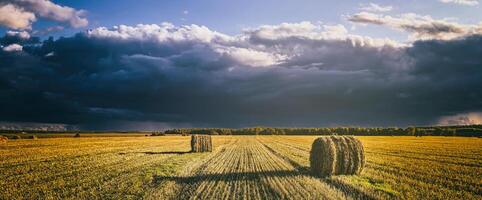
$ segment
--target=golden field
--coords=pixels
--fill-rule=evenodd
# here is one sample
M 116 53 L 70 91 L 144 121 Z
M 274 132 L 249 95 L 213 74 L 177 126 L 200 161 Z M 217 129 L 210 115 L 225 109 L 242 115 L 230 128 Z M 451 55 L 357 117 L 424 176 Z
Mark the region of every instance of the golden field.
M 210 153 L 190 153 L 190 137 L 180 136 L 136 137 L 118 137 L 51 138 L 10 140 L 5 144 L 0 144 L 0 199 L 482 199 L 482 138 L 448 137 L 374 136 L 358 137 L 365 147 L 366 165 L 360 176 L 334 176 L 330 178 L 317 178 L 309 175 L 309 152 L 315 136 L 213 136 L 214 151 Z

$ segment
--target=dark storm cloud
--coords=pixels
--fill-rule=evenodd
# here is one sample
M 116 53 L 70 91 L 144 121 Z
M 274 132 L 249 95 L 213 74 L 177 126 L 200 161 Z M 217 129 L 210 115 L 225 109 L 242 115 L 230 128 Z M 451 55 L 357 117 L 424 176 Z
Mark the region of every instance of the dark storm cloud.
M 199 26 L 175 27 L 169 24 L 132 27 L 123 26 L 112 29 L 97 29 L 71 37 L 45 41 L 38 45 L 24 43 L 23 50 L 14 52 L 0 51 L 0 121 L 17 121 L 79 125 L 83 128 L 138 129 L 178 126 L 213 126 L 232 127 L 261 125 L 274 126 L 393 125 L 426 124 L 435 123 L 440 117 L 481 110 L 482 36 L 474 36 L 448 41 L 419 41 L 408 47 L 397 46 L 388 41 L 382 41 L 345 34 L 342 38 L 329 35 L 334 32 L 339 34 L 340 29 L 314 27 L 310 24 L 285 24 L 248 31 L 239 36 L 227 36 Z

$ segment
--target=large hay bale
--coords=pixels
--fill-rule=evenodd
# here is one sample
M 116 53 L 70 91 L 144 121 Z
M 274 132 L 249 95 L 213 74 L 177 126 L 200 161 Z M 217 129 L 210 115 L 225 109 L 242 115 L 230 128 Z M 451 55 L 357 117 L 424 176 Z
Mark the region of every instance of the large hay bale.
M 72 137 L 77 138 L 81 137 L 80 134 L 81 133 L 77 133 Z
M 192 135 L 191 140 L 191 146 L 192 152 L 211 152 L 212 150 L 212 143 L 211 136 L 209 135 Z
M 313 142 L 310 154 L 310 165 L 312 173 L 317 176 L 324 177 L 334 175 L 348 175 L 359 174 L 362 170 L 364 166 L 364 151 L 361 142 L 356 138 L 349 136 L 330 136 L 326 137 L 322 137 L 318 138 Z
M 12 138 L 17 139 L 21 139 L 23 138 L 19 135 L 16 135 Z
M 0 136 L 0 144 L 4 144 L 7 143 L 8 139 L 8 138 L 4 136 Z

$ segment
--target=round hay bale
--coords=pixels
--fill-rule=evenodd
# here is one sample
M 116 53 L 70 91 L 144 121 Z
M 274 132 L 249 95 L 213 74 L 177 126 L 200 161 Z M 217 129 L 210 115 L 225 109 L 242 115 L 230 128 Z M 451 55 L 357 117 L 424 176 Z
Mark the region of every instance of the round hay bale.
M 323 177 L 332 175 L 335 171 L 337 157 L 335 144 L 330 137 L 319 137 L 313 142 L 310 154 L 310 165 L 312 173 L 316 176 Z
M 39 138 L 37 136 L 33 135 L 29 136 L 28 135 L 28 139 L 31 139 L 36 140 Z
M 351 136 L 329 136 L 317 138 L 313 143 L 310 155 L 310 165 L 312 173 L 316 176 L 323 177 L 334 175 L 349 175 L 358 174 L 363 170 L 365 160 L 363 147 L 361 142 L 357 139 Z
M 0 136 L 0 144 L 4 144 L 8 142 L 8 138 L 4 136 Z
M 191 138 L 191 151 L 194 152 L 198 152 L 198 147 L 197 149 L 198 145 L 198 140 L 197 142 L 198 138 L 198 135 L 192 135 Z
M 192 135 L 191 138 L 191 146 L 192 152 L 211 152 L 212 150 L 212 143 L 211 136 L 207 135 Z
M 73 136 L 76 138 L 82 137 L 80 135 L 80 134 L 81 133 L 77 133 Z
M 21 139 L 23 138 L 19 135 L 16 135 L 12 138 L 17 139 Z

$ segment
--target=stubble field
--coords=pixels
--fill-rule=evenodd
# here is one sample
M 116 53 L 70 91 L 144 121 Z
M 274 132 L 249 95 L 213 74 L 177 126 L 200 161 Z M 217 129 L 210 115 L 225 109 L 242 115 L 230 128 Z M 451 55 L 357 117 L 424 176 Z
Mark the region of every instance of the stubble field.
M 12 140 L 0 146 L 0 199 L 482 199 L 482 139 L 476 138 L 448 137 L 380 137 L 376 136 L 358 137 L 364 145 L 366 160 L 365 170 L 358 176 L 334 176 L 330 178 L 316 178 L 309 174 L 309 151 L 315 136 L 213 136 L 214 151 L 210 153 L 190 153 L 190 137 L 180 136 L 163 136 L 159 137 L 121 137 L 53 138 L 33 140 Z

